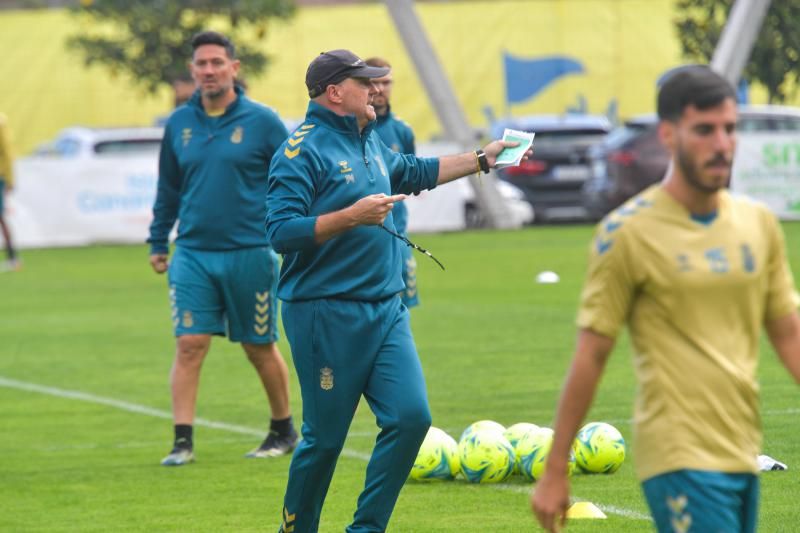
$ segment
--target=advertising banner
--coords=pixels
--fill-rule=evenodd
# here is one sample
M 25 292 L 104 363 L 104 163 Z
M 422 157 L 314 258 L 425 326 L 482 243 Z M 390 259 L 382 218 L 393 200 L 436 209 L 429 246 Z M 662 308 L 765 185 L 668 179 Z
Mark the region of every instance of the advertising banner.
M 101 159 L 65 160 L 59 158 L 35 157 L 18 160 L 15 167 L 16 181 L 14 190 L 8 197 L 7 213 L 16 241 L 20 247 L 77 246 L 95 243 L 144 243 L 152 215 L 151 210 L 155 197 L 157 178 L 157 157 L 150 156 L 106 156 Z
M 800 132 L 743 133 L 738 134 L 737 152 L 734 163 L 731 190 L 751 197 L 764 203 L 782 220 L 800 220 Z

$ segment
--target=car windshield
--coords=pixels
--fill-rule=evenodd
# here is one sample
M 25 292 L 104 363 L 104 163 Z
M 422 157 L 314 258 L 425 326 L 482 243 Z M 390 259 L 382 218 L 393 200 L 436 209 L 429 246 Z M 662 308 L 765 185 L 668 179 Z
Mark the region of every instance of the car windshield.
M 623 145 L 629 140 L 635 137 L 647 129 L 649 125 L 638 123 L 629 123 L 611 131 L 605 141 L 605 144 L 610 147 L 615 147 Z
M 534 149 L 552 146 L 562 146 L 566 145 L 573 146 L 586 146 L 597 142 L 603 138 L 608 133 L 604 130 L 584 129 L 582 130 L 572 130 L 550 131 L 537 132 L 534 141 Z
M 161 142 L 160 139 L 126 139 L 122 140 L 108 141 L 99 142 L 93 147 L 96 154 L 108 156 L 148 153 L 159 152 Z
M 737 124 L 737 130 L 741 132 L 785 131 L 800 131 L 800 117 L 790 116 L 768 115 L 749 115 L 741 114 Z

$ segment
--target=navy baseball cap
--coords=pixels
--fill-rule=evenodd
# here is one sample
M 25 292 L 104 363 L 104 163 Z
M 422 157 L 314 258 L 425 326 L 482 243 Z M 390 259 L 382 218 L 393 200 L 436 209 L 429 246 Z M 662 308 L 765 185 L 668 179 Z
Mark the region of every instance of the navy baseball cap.
M 390 72 L 390 68 L 369 66 L 360 58 L 349 50 L 339 49 L 321 53 L 309 65 L 306 75 L 306 84 L 310 98 L 314 98 L 324 93 L 328 85 L 339 83 L 347 78 L 355 77 L 364 78 L 381 78 Z

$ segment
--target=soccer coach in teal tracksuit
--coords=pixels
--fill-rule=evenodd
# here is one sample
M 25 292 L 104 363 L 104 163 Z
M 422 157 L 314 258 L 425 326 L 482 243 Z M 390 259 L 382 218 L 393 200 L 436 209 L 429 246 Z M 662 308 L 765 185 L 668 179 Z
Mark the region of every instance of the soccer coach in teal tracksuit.
M 385 531 L 397 498 L 431 422 L 423 374 L 409 326 L 409 313 L 397 294 L 403 290 L 399 241 L 378 226 L 396 231 L 389 211 L 407 195 L 491 167 L 502 148 L 513 145 L 496 140 L 478 151 L 440 158 L 420 158 L 395 153 L 381 142 L 374 130 L 376 116 L 370 100 L 379 90 L 370 80 L 388 74 L 388 69 L 368 66 L 350 51 L 336 50 L 319 55 L 308 67 L 306 82 L 311 100 L 305 120 L 277 151 L 269 170 L 266 227 L 268 239 L 276 251 L 285 255 L 277 293 L 284 302 L 282 315 L 300 384 L 303 403 L 303 439 L 296 449 L 291 464 L 280 531 L 298 533 L 317 532 L 323 502 L 357 405 L 363 393 L 381 428 L 367 470 L 366 482 L 348 533 Z

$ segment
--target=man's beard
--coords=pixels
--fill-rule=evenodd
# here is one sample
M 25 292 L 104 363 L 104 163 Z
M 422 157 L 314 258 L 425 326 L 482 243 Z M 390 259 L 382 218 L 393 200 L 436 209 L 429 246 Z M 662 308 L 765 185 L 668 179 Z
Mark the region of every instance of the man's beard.
M 203 92 L 203 96 L 211 100 L 219 98 L 225 95 L 229 88 L 221 85 L 218 89 L 207 90 Z
M 719 153 L 710 161 L 705 165 L 714 165 L 720 163 L 728 164 L 728 176 L 722 184 L 705 184 L 701 179 L 697 161 L 691 156 L 689 152 L 679 146 L 677 156 L 677 161 L 682 174 L 689 185 L 698 191 L 709 194 L 715 192 L 728 185 L 730 178 L 730 163 L 723 154 Z

